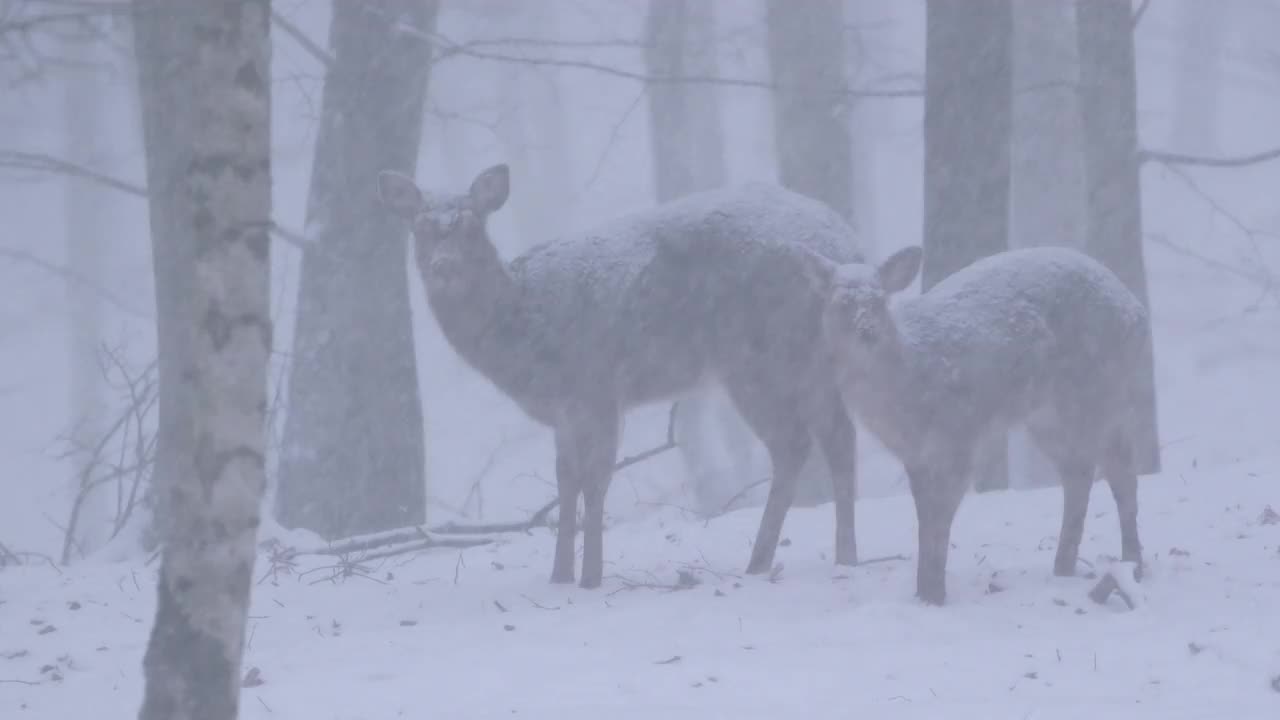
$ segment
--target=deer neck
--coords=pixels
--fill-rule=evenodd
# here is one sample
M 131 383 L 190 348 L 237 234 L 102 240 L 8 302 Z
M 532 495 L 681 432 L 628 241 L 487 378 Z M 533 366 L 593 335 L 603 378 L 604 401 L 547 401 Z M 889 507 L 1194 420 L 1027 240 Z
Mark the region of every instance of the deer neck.
M 450 344 L 468 363 L 492 379 L 499 380 L 495 375 L 500 373 L 504 358 L 509 356 L 511 346 L 522 342 L 512 334 L 523 326 L 518 321 L 520 289 L 516 280 L 487 239 L 485 245 L 457 269 L 458 276 L 446 288 L 425 282 L 428 302 L 444 335 Z M 424 280 L 428 275 L 422 267 Z

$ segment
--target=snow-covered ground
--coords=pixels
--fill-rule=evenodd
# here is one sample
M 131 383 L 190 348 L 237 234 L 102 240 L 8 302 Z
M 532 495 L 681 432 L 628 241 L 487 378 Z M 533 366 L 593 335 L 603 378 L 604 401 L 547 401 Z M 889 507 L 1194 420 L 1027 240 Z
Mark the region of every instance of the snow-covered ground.
M 902 717 L 999 718 L 1275 718 L 1280 706 L 1280 522 L 1267 522 L 1267 505 L 1280 509 L 1273 468 L 1241 463 L 1148 478 L 1142 486 L 1142 527 L 1148 565 L 1139 608 L 1130 612 L 1118 598 L 1101 607 L 1087 598 L 1091 580 L 1053 578 L 1050 571 L 1061 508 L 1057 489 L 971 497 L 958 518 L 949 570 L 949 606 L 931 609 L 913 601 L 914 563 L 892 559 L 848 570 L 830 565 L 832 521 L 828 507 L 793 511 L 779 556 L 783 569 L 775 578 L 739 577 L 759 513 L 752 508 L 703 523 L 674 510 L 611 528 L 606 538 L 610 577 L 599 592 L 546 584 L 552 543 L 547 530 L 464 552 L 438 551 L 369 563 L 368 575 L 335 580 L 323 560 L 272 580 L 268 563 L 259 564 L 246 662 L 262 682 L 243 691 L 244 718 L 667 718 Z M 83 564 L 59 572 L 38 565 L 0 573 L 0 714 L 13 719 L 133 714 L 141 693 L 140 665 L 153 609 L 153 569 L 139 564 Z M 863 558 L 914 553 L 914 515 L 909 498 L 867 500 L 858 507 Z M 1118 548 L 1115 510 L 1104 484 L 1096 486 L 1081 557 L 1101 568 Z

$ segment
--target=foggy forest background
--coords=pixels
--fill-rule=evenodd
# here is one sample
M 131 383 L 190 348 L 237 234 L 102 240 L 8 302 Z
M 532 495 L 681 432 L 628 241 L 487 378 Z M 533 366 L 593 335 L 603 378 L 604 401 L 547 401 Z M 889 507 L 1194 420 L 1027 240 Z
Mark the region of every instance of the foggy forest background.
M 436 327 L 411 260 L 405 224 L 378 206 L 373 179 L 384 168 L 413 174 L 424 188 L 461 192 L 481 169 L 503 162 L 511 167 L 511 201 L 488 225 L 504 259 L 560 235 L 697 191 L 748 180 L 773 180 L 828 204 L 857 229 L 856 249 L 876 260 L 912 243 L 926 246 L 925 288 L 979 257 L 1012 247 L 1063 245 L 1084 249 L 1108 264 L 1152 310 L 1155 332 L 1147 440 L 1169 460 L 1198 428 L 1234 419 L 1209 407 L 1196 419 L 1161 402 L 1165 391 L 1217 361 L 1181 311 L 1200 297 L 1178 287 L 1184 268 L 1211 269 L 1224 299 L 1218 323 L 1247 322 L 1246 336 L 1275 335 L 1279 217 L 1275 203 L 1280 117 L 1280 4 L 1264 0 L 1100 0 L 760 1 L 277 0 L 242 52 L 267 72 L 260 99 L 269 107 L 262 184 L 270 263 L 261 285 L 271 328 L 266 374 L 263 537 L 302 529 L 321 542 L 445 521 L 479 524 L 527 519 L 556 496 L 550 436 L 455 355 Z M 193 233 L 162 224 L 174 149 L 191 144 L 201 124 L 166 64 L 176 51 L 169 16 L 204 2 L 0 0 L 0 534 L 0 565 L 43 557 L 56 564 L 151 556 L 167 532 L 152 481 L 177 467 L 169 422 L 194 406 L 172 374 L 199 345 L 181 332 L 197 283 Z M 606 506 L 615 524 L 675 505 L 705 516 L 761 504 L 769 459 L 717 388 L 629 415 L 620 457 L 661 449 L 642 473 L 618 475 Z M 980 490 L 1053 485 L 1052 471 L 1015 433 L 1006 452 L 992 451 Z M 860 434 L 859 498 L 903 494 L 907 485 L 899 467 L 866 432 Z M 829 500 L 822 466 L 807 468 L 800 505 Z M 1240 428 L 1236 456 L 1263 446 L 1272 417 Z M 1276 395 L 1275 380 L 1258 382 L 1256 392 Z

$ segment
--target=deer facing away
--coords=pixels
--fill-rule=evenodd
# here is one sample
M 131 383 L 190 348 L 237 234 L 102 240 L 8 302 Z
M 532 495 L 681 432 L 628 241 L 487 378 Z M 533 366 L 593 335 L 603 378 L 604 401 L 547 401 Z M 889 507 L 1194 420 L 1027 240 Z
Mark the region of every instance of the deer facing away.
M 917 595 L 928 604 L 942 604 L 945 599 L 945 572 L 952 521 L 968 486 L 974 450 L 987 433 L 1007 431 L 1014 423 L 1025 422 L 1033 439 L 1058 468 L 1064 489 L 1064 514 L 1054 566 L 1056 575 L 1074 575 L 1090 491 L 1097 468 L 1108 481 L 1118 508 L 1123 560 L 1141 562 L 1137 522 L 1137 493 L 1130 438 L 1133 380 L 1141 365 L 1148 313 L 1113 273 L 1083 253 L 1061 248 L 1039 248 L 1006 252 L 977 261 L 926 292 L 889 309 L 888 296 L 909 287 L 919 270 L 922 252 L 914 246 L 891 255 L 880 267 L 854 263 L 838 267 L 829 281 L 829 301 L 824 314 L 824 334 L 837 365 L 841 389 L 848 405 L 905 465 L 918 514 Z
M 860 259 L 839 249 L 854 233 L 834 212 L 817 202 L 773 185 L 751 184 L 696 194 L 530 250 L 510 263 L 503 263 L 487 234 L 486 218 L 505 204 L 509 190 L 509 170 L 503 164 L 479 173 L 466 193 L 449 196 L 426 195 L 407 176 L 387 171 L 378 177 L 381 202 L 412 224 L 416 261 L 432 311 L 453 349 L 532 417 L 555 432 L 557 486 L 561 505 L 551 582 L 573 582 L 577 497 L 584 498 L 582 587 L 597 587 L 603 578 L 603 504 L 616 456 L 621 417 L 629 408 L 679 394 L 712 376 L 723 383 L 741 414 L 768 449 L 775 473 L 748 567 L 750 573 L 769 571 L 799 472 L 816 439 L 830 467 L 836 507 L 836 563 L 856 563 L 854 523 L 855 430 L 836 389 L 834 371 L 820 351 L 823 296 L 817 279 L 836 264 Z

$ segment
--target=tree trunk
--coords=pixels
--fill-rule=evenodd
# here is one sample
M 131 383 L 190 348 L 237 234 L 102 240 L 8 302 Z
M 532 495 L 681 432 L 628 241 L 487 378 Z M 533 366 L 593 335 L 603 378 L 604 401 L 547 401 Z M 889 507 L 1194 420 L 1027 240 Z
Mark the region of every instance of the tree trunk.
M 925 115 L 924 262 L 921 287 L 926 291 L 946 277 L 981 258 L 1007 249 L 1012 111 L 1012 0 L 928 0 L 927 14 Z M 1008 488 L 1007 451 L 1003 435 L 982 446 L 974 463 L 975 485 L 979 490 Z
M 780 183 L 793 190 L 825 203 L 854 225 L 853 153 L 849 122 L 850 108 L 847 91 L 843 0 L 766 0 L 769 64 L 774 88 L 774 132 Z M 824 466 L 814 451 L 800 474 L 795 504 L 812 505 L 832 500 L 831 484 Z M 856 237 L 850 237 L 848 252 L 857 252 Z
M 143 720 L 232 720 L 237 714 L 241 663 L 261 498 L 265 486 L 264 457 L 267 366 L 271 340 L 269 312 L 269 230 L 271 212 L 269 3 L 262 0 L 135 0 L 134 13 L 142 90 L 149 187 L 163 190 L 150 197 L 154 245 L 183 247 L 156 267 L 158 288 L 172 280 L 159 277 L 178 256 L 186 263 L 183 311 L 168 318 L 188 323 L 184 331 L 172 335 L 187 347 L 162 394 L 174 390 L 173 378 L 185 387 L 187 443 L 157 480 L 169 521 L 161 560 L 156 617 L 144 662 L 146 689 L 140 716 Z
M 842 0 L 767 0 L 768 47 L 772 80 L 775 85 L 774 128 L 780 179 L 783 185 L 797 192 L 823 201 L 852 224 L 854 220 L 852 168 L 852 147 L 847 119 L 850 109 L 846 94 L 846 55 Z
M 1084 195 L 1083 141 L 1077 88 L 1079 73 L 1075 31 L 1074 0 L 1039 0 L 1013 3 L 1013 76 L 1012 175 L 1010 197 L 1010 246 L 1017 247 L 1052 245 L 1084 249 L 1085 200 Z M 1029 439 L 1022 427 L 1010 435 L 1010 472 L 1013 485 L 1036 487 L 1057 486 L 1059 481 L 1055 467 Z
M 1174 151 L 1204 155 L 1214 155 L 1219 151 L 1218 132 L 1222 90 L 1224 83 L 1225 46 L 1235 4 L 1234 0 L 1218 0 L 1212 3 L 1198 2 L 1179 3 L 1180 23 L 1175 78 L 1171 108 L 1171 129 L 1168 145 Z
M 75 452 L 72 457 L 74 467 L 72 497 L 81 492 L 82 470 L 93 461 L 89 451 L 101 438 L 104 431 L 104 389 L 99 357 L 103 320 L 102 305 L 92 291 L 81 282 L 69 282 L 67 286 L 67 344 L 69 413 L 72 426 L 70 435 Z M 95 167 L 102 146 L 98 138 L 104 134 L 104 121 L 107 110 L 103 88 L 104 80 L 96 65 L 103 62 L 91 43 L 79 38 L 68 42 L 68 56 L 84 62 L 87 67 L 67 73 L 63 108 L 66 133 L 66 157 L 73 162 Z M 101 278 L 103 271 L 104 244 L 109 242 L 101 231 L 105 219 L 103 190 L 90 183 L 71 178 L 65 183 L 64 208 L 66 267 L 78 278 Z M 88 493 L 82 505 L 77 526 L 77 546 L 88 550 L 98 547 L 108 539 L 112 527 L 108 489 L 104 486 Z
M 508 205 L 518 229 L 511 236 L 518 244 L 503 249 L 517 254 L 560 235 L 568 226 L 573 162 L 567 117 L 557 70 L 510 63 L 498 65 L 497 104 L 501 110 L 496 129 L 514 183 L 524 191 L 511 197 Z M 558 24 L 564 20 L 554 3 L 513 3 L 493 11 L 500 19 L 496 25 L 503 34 L 516 36 L 555 37 Z M 468 181 L 475 168 L 470 167 L 466 173 Z
M 318 248 L 303 257 L 275 515 L 286 528 L 305 528 L 332 539 L 425 522 L 424 431 L 417 376 L 406 266 L 406 231 L 403 223 L 377 205 L 376 174 L 386 168 L 413 174 L 417 163 L 430 63 L 430 45 L 395 29 L 401 21 L 427 32 L 433 31 L 437 8 L 433 0 L 396 0 L 376 5 L 334 0 L 330 40 L 334 62 L 327 75 L 310 190 L 306 234 Z
M 1140 181 L 1139 177 L 1136 97 L 1136 76 L 1130 4 L 1127 0 L 1079 0 L 1077 6 L 1077 32 L 1080 63 L 1080 109 L 1084 139 L 1086 190 L 1088 218 L 1086 247 L 1089 253 L 1112 270 L 1150 310 L 1143 253 Z M 1147 334 L 1145 367 L 1133 390 L 1136 398 L 1134 452 L 1135 469 L 1140 474 L 1158 473 L 1160 464 L 1152 342 Z
M 719 98 L 716 87 L 657 82 L 648 87 L 650 131 L 655 198 L 664 203 L 688 194 L 721 186 L 725 181 L 725 163 Z M 766 476 L 753 467 L 752 460 L 763 448 L 724 392 L 717 388 L 700 388 L 681 398 L 676 419 L 679 447 L 699 510 L 714 512 L 752 481 Z M 653 77 L 714 76 L 717 72 L 714 37 L 714 6 L 708 3 L 685 0 L 650 0 L 646 26 L 646 68 Z
M 175 525 L 165 485 L 191 474 L 193 397 L 186 375 L 191 365 L 192 332 L 197 323 L 190 289 L 195 286 L 195 231 L 190 222 L 189 202 L 179 181 L 192 161 L 191 147 L 198 120 L 189 99 L 193 59 L 188 52 L 193 18 L 182 15 L 179 8 L 190 8 L 199 0 L 185 0 L 170 6 L 166 0 L 134 0 L 133 31 L 138 77 L 146 171 L 149 182 L 149 213 L 157 329 L 157 421 L 151 535 L 145 539 L 147 546 L 164 545 Z

